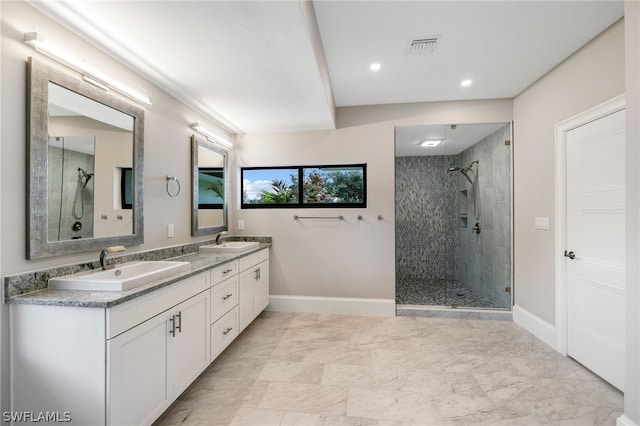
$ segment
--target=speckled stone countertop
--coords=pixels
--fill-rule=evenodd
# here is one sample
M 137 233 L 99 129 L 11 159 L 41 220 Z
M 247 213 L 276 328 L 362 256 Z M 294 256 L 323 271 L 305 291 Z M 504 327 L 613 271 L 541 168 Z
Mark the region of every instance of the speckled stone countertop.
M 178 274 L 123 292 L 109 291 L 60 290 L 45 288 L 20 294 L 7 298 L 6 302 L 12 304 L 25 304 L 78 307 L 101 308 L 109 308 L 160 289 L 187 278 L 264 249 L 270 247 L 271 243 L 270 238 L 265 238 L 256 248 L 239 253 L 227 254 L 194 252 L 161 260 L 187 261 L 191 263 L 191 271 Z M 5 276 L 5 288 L 9 281 Z

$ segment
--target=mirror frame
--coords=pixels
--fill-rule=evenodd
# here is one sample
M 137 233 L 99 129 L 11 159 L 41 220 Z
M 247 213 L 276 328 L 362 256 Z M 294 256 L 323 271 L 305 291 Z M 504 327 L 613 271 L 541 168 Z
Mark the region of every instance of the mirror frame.
M 200 135 L 192 134 L 191 156 L 192 162 L 191 166 L 192 174 L 192 236 L 208 235 L 217 233 L 228 230 L 228 204 L 229 190 L 228 167 L 228 151 L 218 147 L 216 144 L 210 142 Z M 198 149 L 201 147 L 206 148 L 223 156 L 224 184 L 223 225 L 205 226 L 199 226 L 198 219 L 198 188 L 199 184 L 198 167 Z
M 26 190 L 27 212 L 27 259 L 36 259 L 92 251 L 115 245 L 135 245 L 144 243 L 143 206 L 143 161 L 144 139 L 144 110 L 109 94 L 79 79 L 51 67 L 29 56 L 27 64 L 27 111 L 29 115 L 27 122 L 27 186 Z M 77 93 L 133 117 L 134 121 L 133 140 L 133 225 L 132 234 L 116 236 L 59 241 L 48 241 L 48 87 L 50 82 Z

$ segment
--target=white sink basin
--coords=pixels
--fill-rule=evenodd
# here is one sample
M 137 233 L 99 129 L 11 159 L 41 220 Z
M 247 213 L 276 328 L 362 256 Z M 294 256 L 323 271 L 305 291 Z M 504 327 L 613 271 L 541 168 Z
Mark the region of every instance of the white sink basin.
M 230 253 L 237 253 L 252 249 L 258 247 L 259 243 L 254 241 L 231 241 L 229 242 L 225 242 L 221 244 L 211 244 L 198 247 L 200 251 L 207 252 Z
M 103 270 L 87 273 L 86 272 L 48 279 L 48 288 L 57 289 L 101 291 L 126 291 L 172 275 L 190 271 L 191 267 L 190 262 L 168 261 L 137 261 L 116 265 L 113 269 Z

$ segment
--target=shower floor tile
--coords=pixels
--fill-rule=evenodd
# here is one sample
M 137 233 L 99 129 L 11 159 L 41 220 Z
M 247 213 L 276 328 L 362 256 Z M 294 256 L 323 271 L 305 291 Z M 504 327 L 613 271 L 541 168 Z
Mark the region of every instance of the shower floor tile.
M 399 278 L 396 283 L 396 303 L 406 305 L 424 305 L 447 306 L 456 305 L 460 307 L 499 308 L 505 307 L 497 306 L 490 301 L 478 294 L 472 289 L 461 283 L 453 281 L 431 280 L 423 280 Z

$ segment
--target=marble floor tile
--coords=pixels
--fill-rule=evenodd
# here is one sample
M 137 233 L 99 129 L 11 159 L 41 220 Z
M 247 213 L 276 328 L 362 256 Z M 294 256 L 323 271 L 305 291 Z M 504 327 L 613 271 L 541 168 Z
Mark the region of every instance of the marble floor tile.
M 347 387 L 377 387 L 387 389 L 399 389 L 400 386 L 396 372 L 394 368 L 336 364 L 326 364 L 322 376 L 322 384 L 325 385 Z
M 347 392 L 346 388 L 308 384 L 276 382 L 271 382 L 267 388 L 264 395 L 259 404 L 259 408 L 267 408 L 291 411 L 299 411 L 327 415 L 346 415 L 347 411 Z
M 348 393 L 348 402 L 347 415 L 352 416 L 404 421 L 427 425 L 440 423 L 441 419 L 435 405 L 431 399 L 421 394 L 412 392 L 396 391 L 377 388 L 349 388 Z
M 512 322 L 499 319 L 412 317 L 375 318 L 350 315 L 263 312 L 157 421 L 156 426 L 278 425 L 283 426 L 365 426 L 570 425 L 613 425 L 622 413 L 623 400 L 622 393 L 570 358 L 561 355 Z
M 323 374 L 324 365 L 319 363 L 297 362 L 282 360 L 270 360 L 264 367 L 259 377 L 260 380 L 269 381 L 276 381 L 302 383 L 320 384 Z

